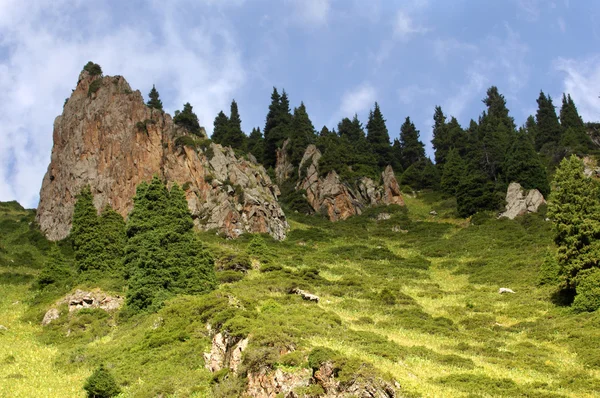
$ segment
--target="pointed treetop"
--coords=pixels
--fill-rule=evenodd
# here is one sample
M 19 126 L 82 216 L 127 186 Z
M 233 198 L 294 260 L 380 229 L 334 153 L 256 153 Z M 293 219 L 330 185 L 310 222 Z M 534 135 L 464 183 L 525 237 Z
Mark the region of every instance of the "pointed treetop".
M 155 85 L 154 84 L 149 94 L 149 99 L 147 103 L 149 107 L 154 109 L 163 110 L 163 106 L 162 102 L 159 98 L 159 94 L 155 87 Z

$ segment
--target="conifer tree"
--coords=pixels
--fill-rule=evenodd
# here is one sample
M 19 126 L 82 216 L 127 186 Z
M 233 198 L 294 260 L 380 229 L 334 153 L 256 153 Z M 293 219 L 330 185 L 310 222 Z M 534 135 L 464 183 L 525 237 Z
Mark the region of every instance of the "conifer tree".
M 98 237 L 104 249 L 99 255 L 99 262 L 101 265 L 101 269 L 107 271 L 120 270 L 122 266 L 122 258 L 126 240 L 125 223 L 122 216 L 108 205 L 107 205 L 99 217 L 98 233 Z
M 466 171 L 466 166 L 457 149 L 453 148 L 448 153 L 441 178 L 441 190 L 448 195 L 455 196 L 459 185 L 462 178 L 464 178 Z
M 47 259 L 42 270 L 36 279 L 35 284 L 38 289 L 43 289 L 49 286 L 61 287 L 68 283 L 72 279 L 73 274 L 69 265 L 65 258 L 62 254 L 57 244 L 53 244 Z
M 150 184 L 143 183 L 138 186 L 134 200 L 134 206 L 127 223 L 127 243 L 125 248 L 124 265 L 129 277 L 129 292 L 127 298 L 128 307 L 133 311 L 152 310 L 159 308 L 163 301 L 174 294 L 182 293 L 193 294 L 202 293 L 212 290 L 216 284 L 212 258 L 192 230 L 193 223 L 182 188 L 175 184 L 170 191 L 155 175 Z
M 570 95 L 566 96 L 563 94 L 561 110 L 560 111 L 560 122 L 562 131 L 561 146 L 565 148 L 572 153 L 579 153 L 584 154 L 588 152 L 592 145 L 589 137 L 586 132 L 585 124 L 579 115 L 575 104 Z
M 402 165 L 404 169 L 408 169 L 413 164 L 424 159 L 425 157 L 425 151 L 424 144 L 419 139 L 419 132 L 408 116 L 401 127 L 400 135 L 401 157 Z
M 271 97 L 271 104 L 267 115 L 264 133 L 265 150 L 264 155 L 265 167 L 274 167 L 276 162 L 276 151 L 290 135 L 290 128 L 292 117 L 289 106 L 289 101 L 285 90 L 279 95 L 275 87 Z
M 87 394 L 87 398 L 111 398 L 120 394 L 121 390 L 110 372 L 101 364 L 86 381 L 83 387 Z
M 292 165 L 299 165 L 307 146 L 314 143 L 316 139 L 315 129 L 308 115 L 304 104 L 301 102 L 300 106 L 294 109 L 294 112 L 290 132 L 290 144 L 288 148 L 288 153 L 290 157 L 290 161 Z
M 534 116 L 530 115 L 527 119 L 525 125 L 524 130 L 525 128 L 525 133 L 535 149 L 535 142 L 537 134 L 537 124 Z
M 174 123 L 183 127 L 193 134 L 200 135 L 200 127 L 197 115 L 193 112 L 193 108 L 189 102 L 184 104 L 182 111 L 176 110 L 173 120 Z
M 83 188 L 77 197 L 73 213 L 71 234 L 75 256 L 75 263 L 78 270 L 84 271 L 98 267 L 98 255 L 104 249 L 98 237 L 99 220 L 96 208 L 93 203 L 93 198 L 89 185 Z
M 255 157 L 259 163 L 263 163 L 264 147 L 264 140 L 260 128 L 254 128 L 248 138 L 247 143 L 247 152 L 251 153 Z
M 487 175 L 480 170 L 476 169 L 468 169 L 467 173 L 462 177 L 456 191 L 457 208 L 458 214 L 462 217 L 467 217 L 480 211 L 491 210 L 499 210 L 502 200 L 495 190 L 495 184 L 491 181 Z
M 448 152 L 454 143 L 450 139 L 448 132 L 448 127 L 446 122 L 446 118 L 440 106 L 436 106 L 434 110 L 434 117 L 433 115 L 434 122 L 431 142 L 435 152 L 435 160 L 436 164 L 441 165 L 445 163 Z
M 542 147 L 553 148 L 549 150 L 554 152 L 556 145 L 560 142 L 561 136 L 561 129 L 554 105 L 553 105 L 551 96 L 547 96 L 541 91 L 538 100 L 537 98 L 538 109 L 536 115 L 536 124 L 537 128 L 535 140 L 535 148 L 537 151 L 541 151 Z
M 220 139 L 221 130 L 217 135 L 221 142 L 217 142 L 224 146 L 228 146 L 234 149 L 242 149 L 245 144 L 246 137 L 241 128 L 241 119 L 239 113 L 237 104 L 235 100 L 233 100 L 230 107 L 230 117 L 228 118 L 224 115 L 219 114 L 215 120 L 215 128 L 219 122 L 219 129 L 221 129 L 220 123 L 224 123 L 223 129 L 223 135 Z
M 228 132 L 228 128 L 229 120 L 223 111 L 220 111 L 215 118 L 213 125 L 213 132 L 211 138 L 215 143 L 223 145 L 226 138 Z
M 153 86 L 153 87 L 149 94 L 149 99 L 147 103 L 147 105 L 151 108 L 163 111 L 163 106 L 162 102 L 159 98 L 159 94 L 154 85 Z
M 366 126 L 367 130 L 367 140 L 371 146 L 377 160 L 377 164 L 381 169 L 391 163 L 391 147 L 389 135 L 383 115 L 377 102 L 376 102 L 373 110 L 370 111 L 369 118 Z
M 594 301 L 600 306 L 600 292 L 587 291 L 595 286 L 588 283 L 594 275 L 600 268 L 600 188 L 598 183 L 585 175 L 583 162 L 574 155 L 569 158 L 563 159 L 554 177 L 554 189 L 551 194 L 548 204 L 548 216 L 553 220 L 554 228 L 554 240 L 558 248 L 557 257 L 560 269 L 559 273 L 564 282 L 564 287 L 571 289 L 575 288 L 578 296 L 582 295 L 580 299 L 575 298 L 575 303 L 579 310 L 594 310 L 598 308 L 589 307 L 590 302 Z M 596 278 L 595 287 L 599 286 Z
M 439 189 L 440 177 L 438 170 L 429 158 L 423 157 L 409 166 L 402 175 L 400 180 L 401 184 L 410 186 L 413 190 L 428 189 Z
M 521 129 L 507 153 L 504 167 L 506 182 L 518 182 L 524 189 L 537 189 L 546 197 L 550 191 L 546 171 L 525 130 Z

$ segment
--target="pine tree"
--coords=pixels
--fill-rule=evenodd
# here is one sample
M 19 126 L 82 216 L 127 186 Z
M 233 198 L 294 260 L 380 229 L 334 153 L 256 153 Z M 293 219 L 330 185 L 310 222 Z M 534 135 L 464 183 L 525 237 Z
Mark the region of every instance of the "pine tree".
M 441 165 L 445 163 L 448 152 L 454 143 L 450 139 L 448 132 L 448 127 L 446 123 L 446 118 L 440 106 L 436 106 L 434 112 L 434 117 L 433 115 L 434 122 L 431 142 L 435 152 L 435 160 L 436 164 Z
M 276 151 L 290 135 L 290 127 L 292 119 L 289 106 L 289 101 L 285 89 L 280 97 L 275 87 L 271 97 L 271 104 L 267 115 L 264 132 L 265 151 L 264 152 L 264 162 L 266 167 L 274 167 L 276 162 Z
M 226 132 L 223 140 L 222 145 L 231 147 L 235 149 L 242 149 L 244 146 L 246 137 L 241 128 L 241 119 L 239 113 L 237 104 L 235 100 L 233 100 L 230 107 L 230 115 L 226 127 Z
M 229 120 L 223 111 L 220 111 L 216 117 L 213 123 L 213 132 L 211 138 L 215 143 L 223 145 L 227 135 L 228 129 Z
M 247 152 L 251 153 L 256 158 L 259 163 L 263 163 L 264 147 L 264 140 L 260 128 L 254 128 L 248 138 L 247 143 Z
M 461 179 L 456 191 L 457 208 L 458 214 L 462 217 L 467 217 L 480 211 L 491 210 L 499 210 L 502 200 L 496 192 L 494 183 L 490 180 L 488 176 L 480 170 L 476 169 L 470 169 Z
M 376 102 L 373 110 L 370 111 L 369 118 L 366 126 L 367 130 L 367 140 L 371 146 L 376 157 L 378 166 L 383 168 L 391 163 L 391 149 L 389 133 L 379 106 L 377 102 Z
M 459 185 L 462 178 L 464 178 L 466 171 L 466 166 L 457 149 L 453 148 L 448 153 L 441 178 L 441 190 L 448 195 L 455 196 Z
M 62 254 L 57 244 L 53 244 L 47 259 L 42 270 L 36 279 L 35 286 L 39 289 L 44 289 L 50 286 L 60 288 L 69 283 L 73 276 L 71 268 L 65 258 Z
M 585 125 L 578 113 L 578 111 L 570 95 L 566 96 L 563 94 L 561 110 L 560 111 L 560 121 L 562 132 L 562 137 L 560 143 L 568 152 L 573 153 L 586 154 L 592 146 L 591 140 L 587 134 Z
M 486 174 L 492 180 L 497 182 L 502 173 L 502 169 L 505 154 L 515 134 L 515 128 L 514 119 L 509 114 L 504 97 L 500 94 L 494 85 L 487 90 L 487 96 L 483 101 L 487 108 L 480 118 L 478 129 L 478 137 L 480 156 L 479 161 L 481 166 L 480 170 Z
M 546 197 L 550 191 L 546 171 L 525 130 L 521 130 L 517 135 L 514 141 L 506 155 L 505 166 L 504 166 L 506 182 L 518 182 L 524 189 L 537 189 Z
M 297 166 L 299 164 L 308 145 L 314 143 L 316 139 L 315 129 L 308 115 L 304 104 L 301 102 L 300 106 L 294 109 L 294 112 L 290 132 L 290 143 L 288 149 L 291 164 Z
M 598 183 L 585 175 L 583 162 L 574 155 L 569 158 L 563 159 L 555 174 L 553 184 L 554 188 L 550 196 L 548 204 L 548 217 L 553 220 L 554 228 L 554 240 L 558 248 L 557 257 L 560 269 L 560 274 L 564 281 L 567 288 L 577 288 L 577 295 L 584 293 L 578 287 L 582 274 L 592 269 L 599 269 L 600 265 L 600 188 Z
M 118 385 L 109 371 L 101 364 L 86 381 L 83 387 L 87 394 L 87 398 L 111 398 L 119 395 L 121 391 Z
M 538 100 L 537 98 L 538 109 L 536 115 L 536 119 L 537 131 L 535 139 L 535 149 L 540 152 L 545 145 L 547 149 L 546 152 L 554 152 L 556 147 L 560 141 L 561 137 L 561 129 L 554 105 L 553 105 L 551 96 L 547 96 L 541 91 Z
M 103 246 L 103 250 L 99 255 L 98 261 L 102 270 L 107 271 L 121 270 L 123 253 L 126 240 L 126 236 L 125 223 L 122 216 L 108 205 L 107 205 L 99 217 L 98 232 L 98 238 Z
M 143 183 L 138 186 L 134 200 L 134 206 L 127 223 L 127 243 L 125 248 L 124 265 L 129 277 L 129 292 L 127 298 L 128 307 L 133 311 L 155 310 L 161 306 L 163 301 L 174 294 L 193 294 L 202 293 L 212 290 L 216 284 L 212 258 L 192 230 L 193 223 L 182 188 L 175 184 L 170 190 L 155 176 L 149 184 Z
M 98 255 L 104 249 L 98 235 L 99 220 L 96 208 L 94 206 L 90 186 L 85 186 L 77 197 L 73 213 L 71 234 L 75 256 L 75 262 L 76 266 L 79 271 L 86 271 L 90 269 L 96 269 L 98 266 Z
M 534 116 L 530 115 L 527 119 L 525 125 L 525 132 L 528 138 L 534 147 L 535 150 L 535 145 L 537 133 L 537 124 Z
M 413 190 L 430 189 L 439 189 L 440 177 L 438 170 L 429 158 L 424 157 L 413 163 L 405 170 L 400 179 L 400 184 L 410 186 Z
M 174 123 L 183 127 L 193 134 L 200 135 L 200 127 L 197 115 L 193 112 L 193 108 L 189 102 L 184 104 L 182 111 L 176 111 L 173 120 Z
M 400 135 L 401 157 L 402 165 L 404 169 L 408 169 L 413 164 L 424 159 L 425 159 L 425 151 L 424 144 L 419 139 L 419 132 L 411 121 L 409 117 L 406 117 L 405 121 L 401 127 Z
M 147 105 L 151 108 L 163 111 L 163 106 L 162 102 L 159 98 L 159 94 L 154 85 L 153 86 L 153 87 L 149 94 L 149 99 L 147 103 Z

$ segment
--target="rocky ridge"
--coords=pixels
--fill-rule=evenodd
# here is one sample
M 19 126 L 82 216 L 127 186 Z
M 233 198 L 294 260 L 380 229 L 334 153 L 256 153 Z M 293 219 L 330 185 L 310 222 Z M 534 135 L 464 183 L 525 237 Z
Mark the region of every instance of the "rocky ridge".
M 40 191 L 40 200 L 36 220 L 49 239 L 58 240 L 68 236 L 76 196 L 85 185 L 89 185 L 94 196 L 94 205 L 99 211 L 109 204 L 125 218 L 133 206 L 133 197 L 138 184 L 157 175 L 171 185 L 176 182 L 184 188 L 189 207 L 198 228 L 206 230 L 216 229 L 228 237 L 234 238 L 245 232 L 268 233 L 278 240 L 285 238 L 288 225 L 284 214 L 276 200 L 280 190 L 272 182 L 262 166 L 253 161 L 236 157 L 233 150 L 209 142 L 206 136 L 192 136 L 175 124 L 169 114 L 147 107 L 139 90 L 134 92 L 122 76 L 93 76 L 84 70 L 80 75 L 76 88 L 65 104 L 63 112 L 54 122 L 53 145 L 51 160 Z
M 370 178 L 363 177 L 353 186 L 343 182 L 335 171 L 331 171 L 324 177 L 319 176 L 319 161 L 322 155 L 318 148 L 314 145 L 309 145 L 306 150 L 298 168 L 298 181 L 295 189 L 305 191 L 307 201 L 315 211 L 324 214 L 332 221 L 343 220 L 351 216 L 361 214 L 363 208 L 368 206 L 387 205 L 394 204 L 404 206 L 404 202 L 400 188 L 391 166 L 387 166 L 382 173 L 382 184 L 378 184 Z M 282 179 L 289 174 L 291 166 L 285 156 L 277 156 L 276 176 Z

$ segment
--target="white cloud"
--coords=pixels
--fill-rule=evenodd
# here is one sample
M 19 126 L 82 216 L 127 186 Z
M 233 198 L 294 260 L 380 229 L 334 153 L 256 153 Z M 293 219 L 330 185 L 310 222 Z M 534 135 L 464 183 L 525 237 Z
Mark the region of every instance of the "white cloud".
M 517 5 L 520 12 L 520 16 L 522 16 L 526 19 L 533 22 L 538 20 L 540 16 L 541 12 L 541 7 L 543 4 L 541 0 L 517 0 Z
M 477 46 L 473 44 L 460 41 L 454 38 L 439 38 L 434 40 L 433 45 L 434 49 L 434 53 L 437 59 L 441 62 L 447 62 L 451 55 L 456 56 L 464 57 L 466 52 L 474 53 L 478 50 Z
M 557 21 L 558 26 L 561 32 L 564 33 L 566 32 L 566 24 L 565 20 L 561 17 L 559 17 Z
M 395 18 L 394 25 L 394 38 L 404 41 L 410 39 L 411 36 L 424 33 L 428 31 L 428 29 L 421 26 L 415 24 L 413 20 L 403 9 L 397 11 Z
M 0 200 L 15 199 L 27 206 L 36 206 L 42 178 L 49 162 L 54 118 L 61 113 L 64 99 L 69 96 L 83 65 L 90 59 L 99 63 L 106 74 L 119 74 L 127 78 L 133 89 L 140 89 L 145 95 L 153 83 L 157 85 L 166 108 L 172 111 L 188 101 L 192 104 L 202 124 L 210 130 L 215 113 L 226 107 L 245 80 L 245 73 L 230 27 L 217 17 L 212 18 L 204 17 L 197 25 L 188 26 L 173 7 L 156 3 L 158 8 L 153 10 L 162 16 L 150 32 L 142 19 L 127 25 L 99 27 L 92 24 L 99 14 L 111 15 L 95 3 L 33 2 L 27 5 L 15 1 L 0 3 L 0 54 L 5 51 L 6 57 L 0 59 L 0 127 Z
M 330 0 L 293 0 L 295 14 L 299 22 L 314 25 L 323 25 L 327 23 L 327 21 L 330 9 Z
M 356 113 L 362 112 L 370 108 L 376 100 L 376 91 L 374 87 L 368 83 L 363 83 L 362 85 L 355 87 L 355 88 L 344 93 L 341 102 L 337 116 L 346 117 L 350 117 Z
M 560 58 L 555 61 L 554 66 L 556 70 L 564 73 L 564 78 L 563 82 L 564 88 L 564 92 L 570 94 L 577 105 L 580 114 L 585 121 L 596 121 L 600 120 L 600 89 L 600 55 L 596 55 L 585 59 L 570 59 Z
M 407 105 L 415 101 L 418 97 L 431 96 L 436 94 L 436 90 L 430 87 L 423 87 L 413 84 L 408 86 L 398 89 L 398 96 L 401 103 Z
M 467 81 L 458 88 L 457 93 L 445 101 L 443 108 L 447 116 L 453 116 L 460 120 L 463 115 L 463 113 L 469 104 L 473 102 L 479 96 L 483 97 L 484 90 L 489 82 L 488 78 L 480 71 L 481 67 L 476 65 L 467 71 Z

